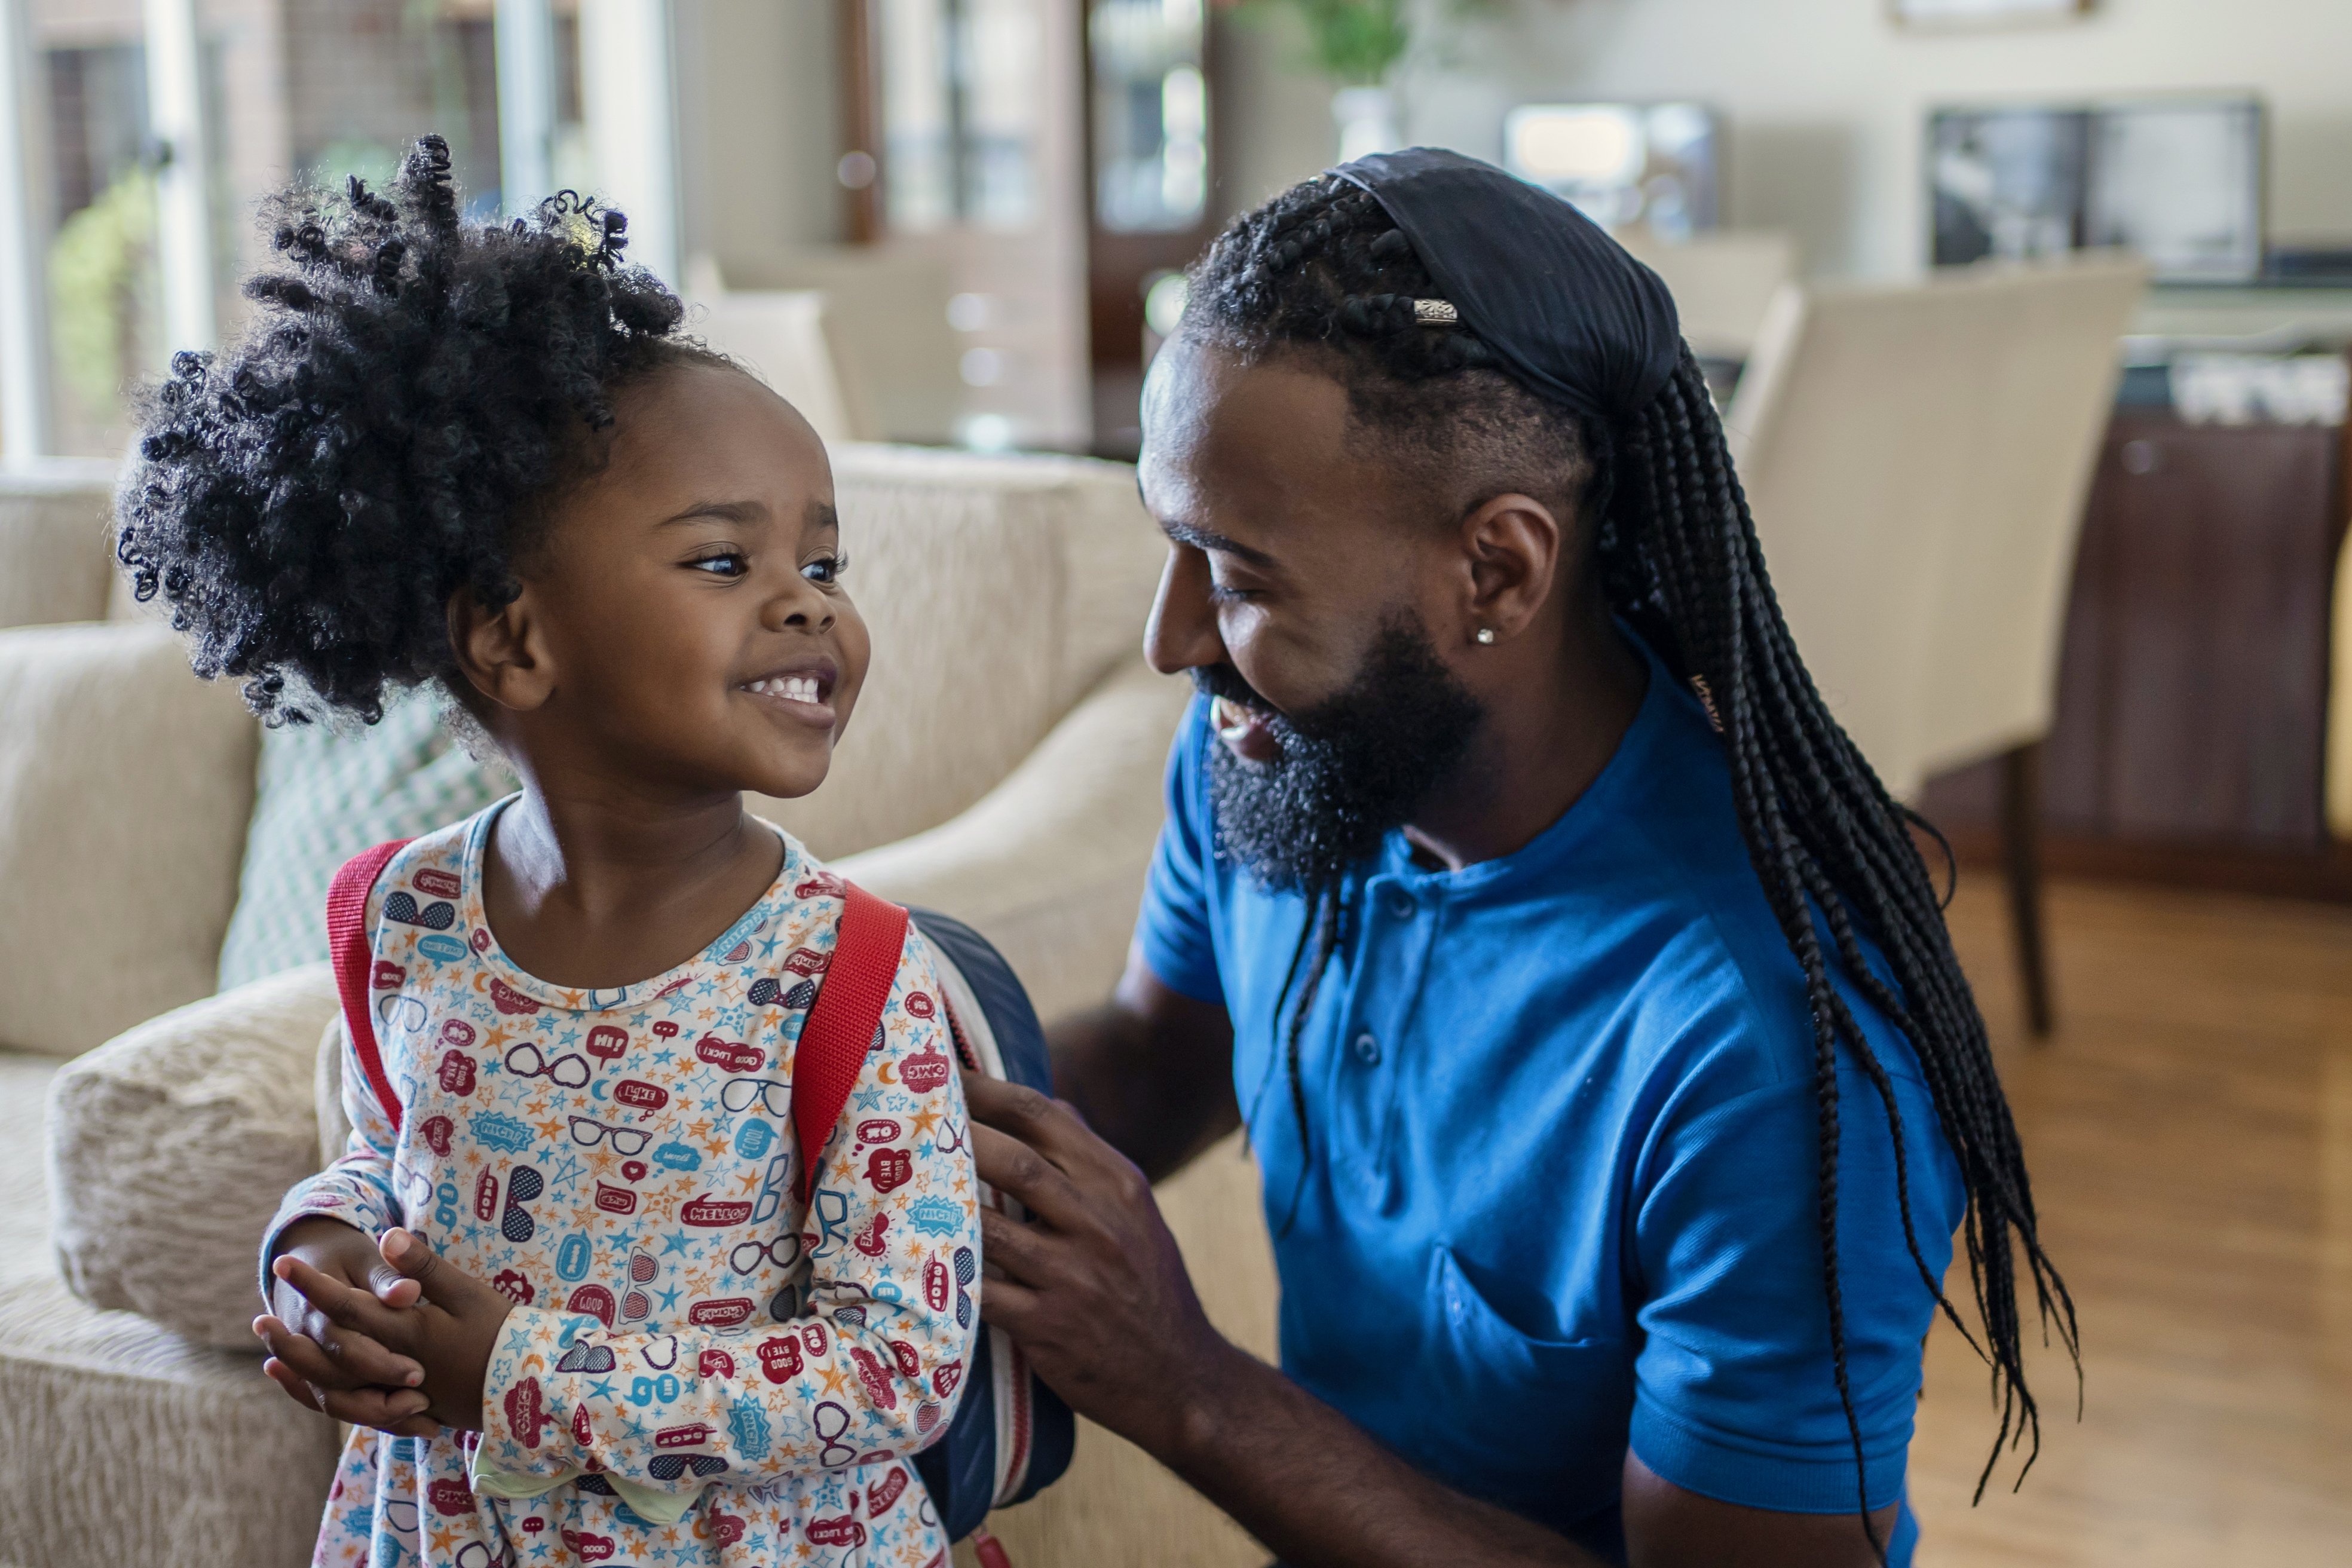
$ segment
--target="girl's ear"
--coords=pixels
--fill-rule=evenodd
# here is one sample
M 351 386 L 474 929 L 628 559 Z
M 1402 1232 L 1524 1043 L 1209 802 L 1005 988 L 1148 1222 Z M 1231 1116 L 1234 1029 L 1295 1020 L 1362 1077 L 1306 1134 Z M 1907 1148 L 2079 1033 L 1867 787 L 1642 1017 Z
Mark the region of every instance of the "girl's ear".
M 514 600 L 494 612 L 484 608 L 469 586 L 461 586 L 452 594 L 446 608 L 447 632 L 456 663 L 468 683 L 492 704 L 514 711 L 530 711 L 544 703 L 555 689 L 554 662 L 537 622 L 531 588 L 527 584 Z

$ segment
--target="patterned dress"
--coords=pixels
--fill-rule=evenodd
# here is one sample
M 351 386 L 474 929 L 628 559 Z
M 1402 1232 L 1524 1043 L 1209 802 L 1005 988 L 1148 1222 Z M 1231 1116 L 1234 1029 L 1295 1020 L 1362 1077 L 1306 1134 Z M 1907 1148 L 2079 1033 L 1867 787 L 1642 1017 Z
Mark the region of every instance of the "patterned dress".
M 404 1225 L 514 1301 L 488 1368 L 481 1430 L 424 1440 L 355 1429 L 343 1453 L 313 1562 L 341 1568 L 510 1564 L 945 1564 L 946 1540 L 908 1456 L 946 1428 L 978 1324 L 978 1194 L 950 1032 L 929 950 L 913 929 L 874 1046 L 804 1206 L 789 1106 L 794 1047 L 837 937 L 841 885 L 788 837 L 780 877 L 738 923 L 693 960 L 651 980 L 609 992 L 554 987 L 524 973 L 503 954 L 482 913 L 480 868 L 499 805 L 404 848 L 385 867 L 368 906 L 373 1007 L 384 1069 L 403 1110 L 395 1129 L 346 1038 L 342 1103 L 354 1129 L 345 1156 L 289 1194 L 264 1247 L 298 1217 L 333 1215 L 373 1235 Z

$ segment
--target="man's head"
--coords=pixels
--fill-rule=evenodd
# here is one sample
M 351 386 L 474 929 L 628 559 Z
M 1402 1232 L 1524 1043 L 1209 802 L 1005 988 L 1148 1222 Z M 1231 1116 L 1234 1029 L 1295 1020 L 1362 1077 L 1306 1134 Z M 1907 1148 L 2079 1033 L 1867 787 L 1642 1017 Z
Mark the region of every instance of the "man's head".
M 1156 362 L 1144 395 L 1143 496 L 1174 544 L 1147 642 L 1158 668 L 1188 670 L 1211 696 L 1222 741 L 1212 765 L 1223 845 L 1271 884 L 1328 886 L 1455 773 L 1477 766 L 1482 717 L 1539 666 L 1558 668 L 1569 617 L 1605 618 L 1579 511 L 1590 468 L 1579 424 L 1503 375 L 1473 336 L 1363 309 L 1366 295 L 1431 289 L 1427 275 L 1368 194 L 1296 188 L 1234 226 L 1196 270 L 1183 329 Z M 1315 258 L 1269 282 L 1284 233 L 1308 213 L 1327 239 Z

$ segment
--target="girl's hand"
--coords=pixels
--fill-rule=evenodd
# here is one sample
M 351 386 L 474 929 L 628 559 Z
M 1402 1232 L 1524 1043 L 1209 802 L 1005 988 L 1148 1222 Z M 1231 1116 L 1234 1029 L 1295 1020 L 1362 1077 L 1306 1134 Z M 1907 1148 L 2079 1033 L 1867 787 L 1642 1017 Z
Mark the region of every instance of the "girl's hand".
M 341 1340 L 361 1338 L 419 1368 L 420 1376 L 393 1394 L 404 1413 L 393 1426 L 372 1420 L 363 1423 L 401 1435 L 433 1435 L 442 1428 L 479 1429 L 483 1388 L 492 1351 L 512 1302 L 492 1288 L 442 1261 L 423 1239 L 405 1230 L 393 1228 L 373 1250 L 394 1282 L 381 1291 L 354 1287 L 292 1257 L 281 1257 L 277 1271 L 326 1319 Z
M 263 1368 L 296 1402 L 355 1425 L 364 1425 L 398 1435 L 429 1436 L 437 1427 L 422 1415 L 429 1400 L 417 1388 L 425 1373 L 418 1362 L 388 1350 L 378 1339 L 334 1321 L 294 1281 L 298 1270 L 345 1289 L 365 1291 L 394 1309 L 409 1309 L 416 1298 L 416 1284 L 386 1264 L 364 1233 L 341 1220 L 321 1216 L 299 1222 L 286 1232 L 272 1265 L 274 1314 L 257 1318 L 253 1328 L 272 1353 Z
M 425 1368 L 422 1389 L 430 1398 L 429 1413 L 445 1426 L 476 1431 L 482 1426 L 484 1389 L 488 1365 L 506 1319 L 514 1303 L 491 1286 L 441 1260 L 423 1237 L 402 1228 L 386 1232 L 379 1250 L 383 1260 L 403 1277 L 401 1283 L 417 1289 L 415 1342 L 405 1347 Z

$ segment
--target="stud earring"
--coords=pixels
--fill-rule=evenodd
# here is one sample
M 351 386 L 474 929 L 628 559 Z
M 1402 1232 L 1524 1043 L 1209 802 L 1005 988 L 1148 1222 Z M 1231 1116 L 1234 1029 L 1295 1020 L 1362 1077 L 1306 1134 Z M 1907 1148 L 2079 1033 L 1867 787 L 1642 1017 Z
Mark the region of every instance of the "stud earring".
M 1482 646 L 1493 646 L 1496 641 L 1496 633 L 1492 627 L 1478 627 L 1474 639 Z

